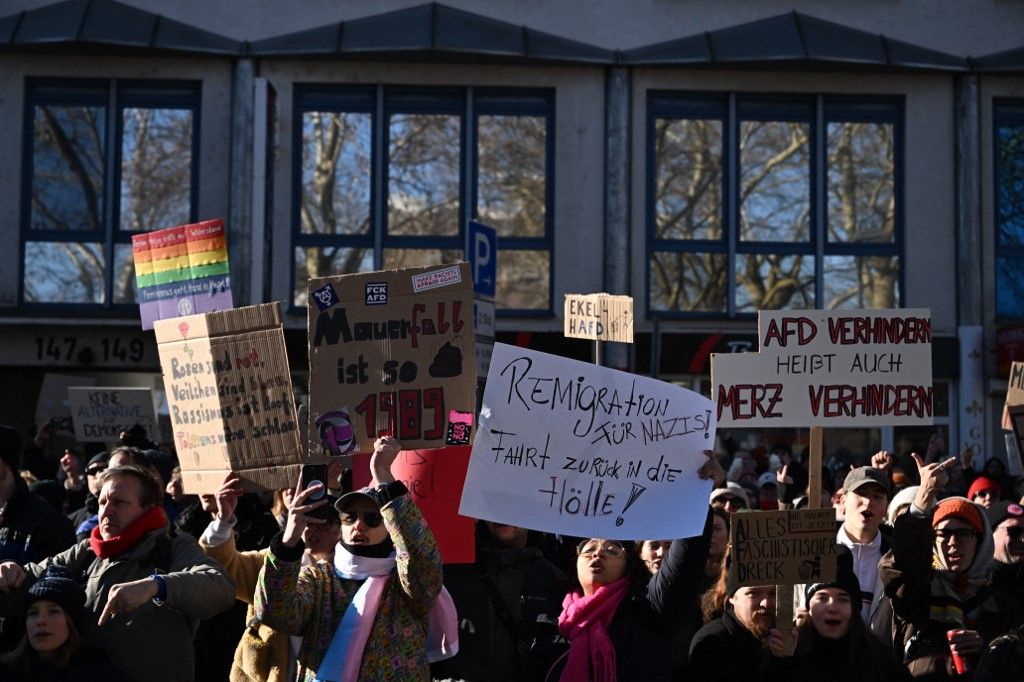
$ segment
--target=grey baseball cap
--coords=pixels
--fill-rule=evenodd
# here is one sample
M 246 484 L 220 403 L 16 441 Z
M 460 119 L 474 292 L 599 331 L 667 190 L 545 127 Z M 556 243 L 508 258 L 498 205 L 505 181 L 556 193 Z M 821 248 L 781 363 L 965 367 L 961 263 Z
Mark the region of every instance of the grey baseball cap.
M 865 485 L 874 484 L 881 486 L 888 497 L 890 493 L 890 486 L 887 474 L 883 470 L 867 466 L 863 466 L 852 470 L 846 477 L 844 481 L 843 487 L 845 491 L 852 492 L 857 490 Z

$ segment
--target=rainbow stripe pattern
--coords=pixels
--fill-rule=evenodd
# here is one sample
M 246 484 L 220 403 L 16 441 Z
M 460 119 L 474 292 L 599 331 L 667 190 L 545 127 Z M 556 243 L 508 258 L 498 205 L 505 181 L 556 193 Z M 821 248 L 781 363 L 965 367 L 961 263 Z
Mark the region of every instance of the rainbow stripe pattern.
M 139 234 L 132 237 L 136 279 L 142 329 L 152 329 L 155 320 L 233 308 L 224 222 L 217 219 Z

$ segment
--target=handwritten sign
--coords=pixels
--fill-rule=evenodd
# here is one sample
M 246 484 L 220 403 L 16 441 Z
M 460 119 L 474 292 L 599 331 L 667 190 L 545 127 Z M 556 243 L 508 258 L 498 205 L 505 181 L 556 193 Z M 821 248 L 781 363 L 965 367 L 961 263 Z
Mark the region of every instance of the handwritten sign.
M 832 581 L 835 577 L 835 558 L 836 530 L 835 511 L 831 508 L 788 511 L 770 511 L 744 512 L 731 515 L 732 570 L 736 572 L 737 584 L 744 587 Z
M 714 445 L 715 423 L 712 402 L 695 393 L 666 383 L 573 360 L 496 343 L 459 513 L 466 516 L 570 535 L 624 539 L 689 537 L 702 533 L 711 483 L 699 479 L 696 472 L 705 460 L 702 452 Z
M 471 563 L 475 562 L 475 521 L 459 514 L 458 508 L 471 452 L 469 445 L 429 450 L 402 451 L 392 466 L 392 472 L 396 479 L 403 481 L 433 532 L 445 564 Z M 358 488 L 370 485 L 369 463 L 370 455 L 365 453 L 353 457 L 353 487 Z
M 572 338 L 580 338 L 604 341 L 633 343 L 633 299 L 629 296 L 617 296 L 604 293 L 595 294 L 566 294 L 564 301 L 564 336 Z
M 143 329 L 152 329 L 156 320 L 207 312 L 231 308 L 233 304 L 229 278 L 229 265 L 223 221 L 218 219 L 133 235 L 132 240 L 140 314 Z
M 1002 421 L 1002 429 L 1009 431 L 1013 429 L 1009 414 L 1009 408 L 1015 406 L 1024 405 L 1024 362 L 1012 362 L 1008 379 L 1008 387 L 1005 400 Z
M 855 427 L 932 424 L 934 409 L 931 360 L 932 328 L 928 309 L 899 310 L 795 311 L 760 311 L 758 324 L 760 353 L 712 354 L 712 394 L 715 401 L 719 425 L 749 427 L 851 426 Z
M 476 400 L 472 283 L 468 263 L 447 266 L 418 268 L 310 279 L 309 302 L 310 412 L 309 451 L 341 457 L 355 451 L 368 452 L 377 435 L 393 435 L 407 448 L 432 448 L 470 444 Z
M 68 387 L 76 439 L 80 442 L 97 442 L 112 443 L 117 442 L 121 432 L 126 431 L 136 424 L 143 426 L 147 434 L 154 435 L 159 434 L 151 388 L 119 387 Z
M 155 322 L 155 328 L 174 437 L 185 489 L 189 494 L 215 493 L 229 470 L 238 474 L 248 490 L 284 488 L 295 484 L 303 459 L 299 446 L 299 432 L 282 327 L 280 304 L 272 303 Z

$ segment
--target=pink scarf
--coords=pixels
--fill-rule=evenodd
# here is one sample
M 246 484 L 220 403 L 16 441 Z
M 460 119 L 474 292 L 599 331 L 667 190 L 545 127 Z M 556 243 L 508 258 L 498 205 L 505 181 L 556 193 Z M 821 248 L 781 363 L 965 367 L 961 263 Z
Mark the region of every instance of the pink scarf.
M 617 676 L 615 652 L 608 633 L 608 628 L 618 606 L 626 594 L 629 587 L 629 579 L 624 577 L 606 585 L 601 585 L 589 597 L 576 592 L 568 593 L 563 601 L 563 610 L 559 618 L 559 631 L 571 642 L 566 665 L 560 679 L 564 682 L 615 682 Z

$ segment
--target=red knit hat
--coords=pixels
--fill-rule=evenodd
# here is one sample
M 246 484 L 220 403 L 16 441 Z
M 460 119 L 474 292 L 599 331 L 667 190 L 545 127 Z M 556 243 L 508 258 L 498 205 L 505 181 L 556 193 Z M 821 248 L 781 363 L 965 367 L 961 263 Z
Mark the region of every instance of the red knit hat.
M 967 523 L 978 533 L 984 533 L 985 529 L 981 514 L 976 505 L 962 498 L 950 498 L 939 502 L 935 509 L 932 521 L 932 527 L 935 528 L 942 521 L 949 518 L 957 518 Z
M 1001 487 L 999 483 L 990 478 L 981 475 L 980 477 L 976 478 L 968 490 L 967 497 L 973 501 L 974 497 L 979 493 L 986 490 L 994 490 L 1001 493 Z

